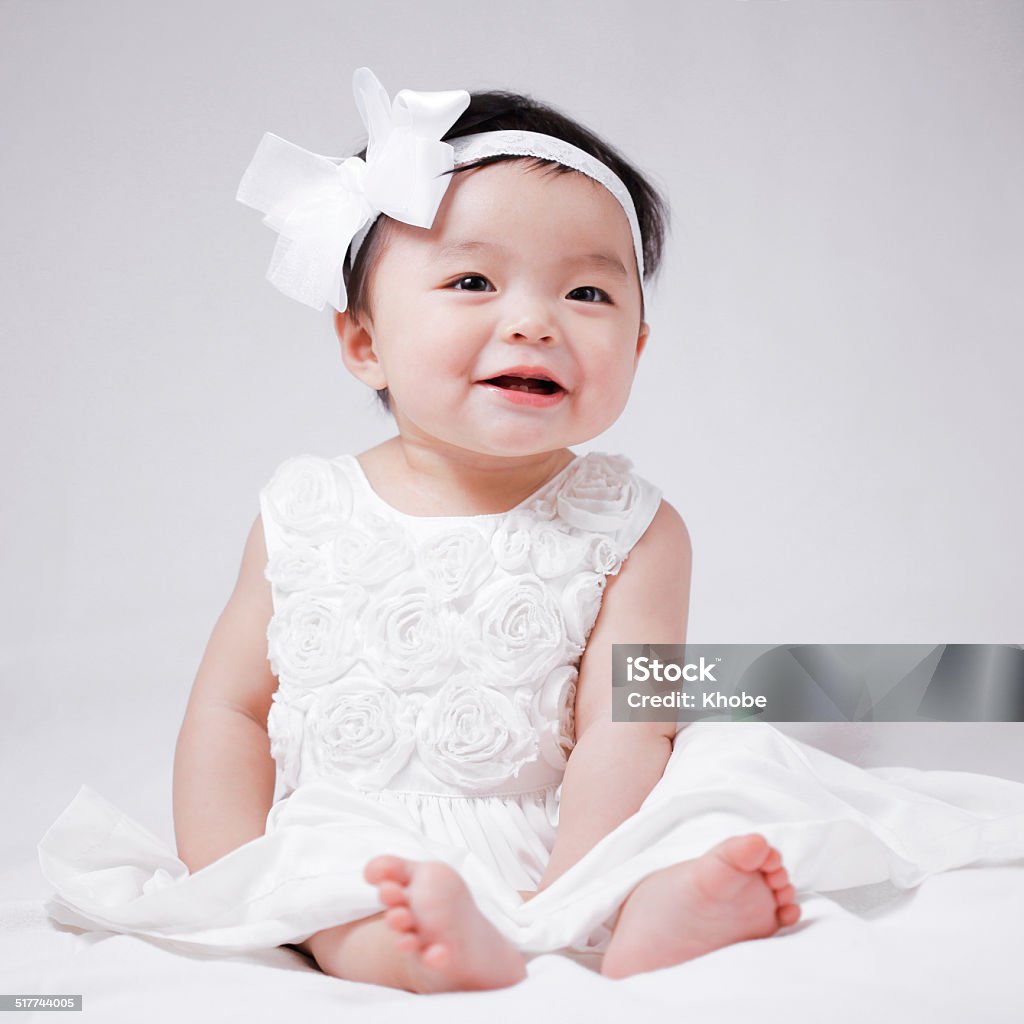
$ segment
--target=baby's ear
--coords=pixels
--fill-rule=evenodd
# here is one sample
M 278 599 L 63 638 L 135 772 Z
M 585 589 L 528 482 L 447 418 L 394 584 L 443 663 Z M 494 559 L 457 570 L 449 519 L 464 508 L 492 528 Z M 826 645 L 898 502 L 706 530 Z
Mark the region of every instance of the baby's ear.
M 641 355 L 646 345 L 650 331 L 650 325 L 646 322 L 641 322 L 640 329 L 638 333 L 634 367 L 638 364 Z
M 335 328 L 340 344 L 342 359 L 346 366 L 353 375 L 373 389 L 378 390 L 387 386 L 383 371 L 374 349 L 372 335 L 356 316 L 347 310 L 335 313 Z

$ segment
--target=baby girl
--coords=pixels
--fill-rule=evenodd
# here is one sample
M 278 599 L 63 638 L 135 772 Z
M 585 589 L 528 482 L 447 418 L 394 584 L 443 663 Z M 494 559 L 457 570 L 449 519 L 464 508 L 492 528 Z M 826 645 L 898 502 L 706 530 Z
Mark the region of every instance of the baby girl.
M 356 101 L 370 134 L 366 150 L 348 160 L 321 158 L 268 134 L 243 180 L 238 198 L 262 211 L 280 237 L 269 277 L 281 291 L 317 309 L 331 303 L 344 366 L 375 393 L 394 420 L 396 435 L 357 456 L 297 456 L 282 463 L 262 492 L 234 591 L 214 629 L 188 703 L 175 757 L 174 806 L 178 853 L 189 872 L 155 882 L 148 897 L 174 896 L 124 929 L 227 949 L 293 944 L 331 975 L 421 992 L 505 987 L 525 978 L 528 955 L 565 949 L 601 953 L 603 975 L 616 979 L 686 961 L 733 943 L 771 936 L 801 916 L 781 855 L 762 834 L 741 830 L 688 858 L 642 858 L 650 844 L 635 817 L 664 776 L 676 738 L 676 722 L 612 721 L 612 646 L 616 643 L 683 644 L 688 613 L 691 543 L 681 515 L 621 455 L 572 451 L 610 428 L 624 411 L 649 332 L 644 289 L 660 263 L 668 213 L 657 192 L 631 164 L 586 128 L 548 106 L 509 92 L 401 92 L 393 103 L 368 68 L 355 74 Z

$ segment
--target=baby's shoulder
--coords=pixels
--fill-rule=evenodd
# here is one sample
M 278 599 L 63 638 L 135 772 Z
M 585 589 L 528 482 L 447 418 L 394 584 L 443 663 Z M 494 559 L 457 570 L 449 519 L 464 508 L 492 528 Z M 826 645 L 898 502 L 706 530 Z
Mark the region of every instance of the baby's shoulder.
M 655 563 L 666 562 L 677 565 L 683 561 L 689 563 L 692 558 L 692 544 L 688 528 L 683 518 L 677 509 L 665 499 L 661 498 L 651 522 L 634 547 L 634 561 L 639 555 Z

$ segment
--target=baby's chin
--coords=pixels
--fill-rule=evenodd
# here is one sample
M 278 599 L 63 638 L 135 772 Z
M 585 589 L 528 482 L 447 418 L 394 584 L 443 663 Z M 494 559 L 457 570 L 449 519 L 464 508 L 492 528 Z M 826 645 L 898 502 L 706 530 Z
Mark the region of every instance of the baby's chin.
M 438 402 L 423 401 L 424 395 L 415 396 L 404 405 L 392 395 L 391 411 L 404 444 L 425 446 L 456 456 L 474 455 L 524 459 L 567 450 L 598 438 L 620 418 L 628 397 L 628 388 L 610 394 L 608 388 L 582 408 L 577 395 L 571 393 L 552 409 L 522 406 L 498 396 L 487 395 L 482 387 L 457 402 L 446 402 L 444 407 L 453 411 L 438 416 Z
M 524 464 L 536 462 L 544 458 L 554 458 L 561 455 L 569 456 L 573 454 L 566 445 L 558 444 L 556 438 L 548 441 L 539 441 L 533 444 L 505 444 L 497 443 L 490 445 L 478 443 L 461 446 L 460 450 L 465 456 L 482 460 L 491 459 L 502 460 L 511 465 L 516 462 Z

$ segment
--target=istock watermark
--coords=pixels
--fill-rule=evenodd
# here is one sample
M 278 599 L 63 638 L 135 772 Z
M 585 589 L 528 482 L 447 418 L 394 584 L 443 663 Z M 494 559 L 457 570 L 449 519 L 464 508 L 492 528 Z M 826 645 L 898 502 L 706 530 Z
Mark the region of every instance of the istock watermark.
M 691 721 L 702 720 L 802 722 L 870 721 L 885 722 L 931 721 L 1024 722 L 1024 645 L 864 645 L 727 645 L 693 644 L 679 645 L 613 644 L 613 721 Z

